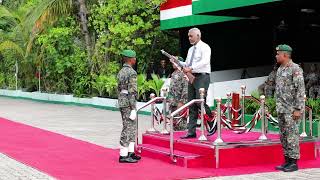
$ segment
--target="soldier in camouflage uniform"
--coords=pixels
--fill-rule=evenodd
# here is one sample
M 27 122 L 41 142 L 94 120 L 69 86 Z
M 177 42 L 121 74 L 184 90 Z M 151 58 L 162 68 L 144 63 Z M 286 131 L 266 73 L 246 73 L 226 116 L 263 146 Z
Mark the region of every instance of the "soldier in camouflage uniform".
M 277 56 L 276 54 L 277 61 L 280 65 L 277 72 L 276 81 L 276 88 L 275 93 L 277 110 L 279 122 L 280 134 L 280 138 L 283 148 L 286 162 L 282 165 L 275 168 L 286 172 L 290 172 L 298 170 L 297 161 L 300 157 L 299 138 L 299 125 L 301 116 L 304 109 L 304 102 L 305 88 L 303 74 L 303 70 L 296 64 L 292 62 L 291 58 L 292 48 L 287 45 L 280 45 L 276 48 L 277 52 Z
M 320 89 L 319 84 L 319 73 L 318 75 L 316 65 L 312 65 L 310 71 L 306 76 L 306 80 L 305 78 L 306 84 L 306 92 L 308 92 L 309 96 L 309 98 L 316 98 L 316 94 L 319 98 L 320 97 L 319 93 L 318 93 Z
M 137 74 L 133 67 L 136 62 L 136 55 L 135 51 L 131 50 L 124 50 L 121 54 L 123 55 L 123 59 L 124 63 L 123 67 L 120 71 L 117 76 L 118 82 L 118 103 L 120 110 L 122 118 L 123 126 L 120 139 L 120 152 L 119 163 L 135 163 L 142 158 L 138 156 L 134 153 L 135 138 L 136 128 L 136 109 L 137 87 Z
M 171 75 L 171 80 L 169 90 L 169 99 L 168 97 L 169 103 L 170 103 L 169 108 L 171 112 L 175 111 L 178 108 L 182 106 L 187 102 L 188 98 L 188 82 L 185 78 L 184 76 L 185 76 L 183 72 L 179 71 L 175 65 L 173 65 L 174 71 Z M 177 131 L 185 130 L 187 127 L 187 119 L 185 118 L 180 118 L 175 120 L 178 121 L 174 123 L 174 130 Z

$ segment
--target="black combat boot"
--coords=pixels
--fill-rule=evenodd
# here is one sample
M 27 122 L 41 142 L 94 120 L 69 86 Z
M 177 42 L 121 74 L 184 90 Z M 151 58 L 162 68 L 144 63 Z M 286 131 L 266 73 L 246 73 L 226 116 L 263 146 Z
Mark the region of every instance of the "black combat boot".
M 136 160 L 129 156 L 120 156 L 119 159 L 119 163 L 136 163 L 139 161 L 137 160 Z
M 297 171 L 298 170 L 297 159 L 295 159 L 289 158 L 289 162 L 283 169 L 284 172 L 290 172 Z
M 286 167 L 289 162 L 289 159 L 286 155 L 285 158 L 285 163 L 284 163 L 281 165 L 275 167 L 276 170 L 280 170 L 283 171 L 284 167 Z
M 130 157 L 135 160 L 140 160 L 141 158 L 141 157 L 137 155 L 133 152 L 129 152 L 128 155 Z

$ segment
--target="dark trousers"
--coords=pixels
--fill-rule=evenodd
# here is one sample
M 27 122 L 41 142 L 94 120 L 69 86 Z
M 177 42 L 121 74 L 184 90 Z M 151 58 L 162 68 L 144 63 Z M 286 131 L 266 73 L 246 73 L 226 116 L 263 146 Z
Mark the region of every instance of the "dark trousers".
M 200 95 L 199 90 L 200 88 L 204 88 L 205 90 L 205 97 L 204 95 L 205 103 L 205 108 L 206 114 L 211 114 L 211 111 L 209 107 L 206 103 L 206 100 L 207 92 L 210 82 L 210 75 L 208 74 L 197 74 L 193 84 L 190 84 L 189 82 L 188 89 L 188 100 L 190 101 L 194 99 L 200 99 Z M 196 133 L 196 130 L 198 115 L 200 111 L 199 111 L 201 108 L 201 104 L 194 104 L 190 106 L 189 110 L 190 116 L 189 114 L 188 133 L 190 134 L 192 134 Z

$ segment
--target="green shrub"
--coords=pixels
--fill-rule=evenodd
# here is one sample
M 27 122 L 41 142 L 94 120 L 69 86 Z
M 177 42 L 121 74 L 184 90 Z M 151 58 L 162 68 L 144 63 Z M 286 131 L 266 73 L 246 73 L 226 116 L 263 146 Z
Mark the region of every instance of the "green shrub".
M 6 84 L 5 83 L 5 74 L 4 73 L 0 73 L 0 88 L 5 88 Z
M 161 92 L 161 89 L 164 83 L 165 82 L 161 79 L 160 79 L 158 75 L 154 74 L 150 75 L 152 76 L 152 79 L 148 81 L 149 87 L 149 89 L 154 91 L 157 97 L 159 97 Z
M 149 82 L 148 84 L 146 74 L 138 74 L 137 78 L 138 98 L 140 100 L 146 101 L 146 94 L 150 89 Z
M 104 97 L 103 96 L 105 92 L 105 88 L 106 90 L 105 85 L 107 84 L 108 78 L 106 75 L 100 75 L 95 79 L 96 80 L 92 82 L 92 86 L 94 90 L 95 89 L 98 93 L 100 97 Z
M 105 86 L 105 90 L 108 96 L 112 98 L 116 98 L 117 96 L 117 85 L 118 85 L 117 81 L 117 77 L 115 75 L 111 75 L 107 77 Z

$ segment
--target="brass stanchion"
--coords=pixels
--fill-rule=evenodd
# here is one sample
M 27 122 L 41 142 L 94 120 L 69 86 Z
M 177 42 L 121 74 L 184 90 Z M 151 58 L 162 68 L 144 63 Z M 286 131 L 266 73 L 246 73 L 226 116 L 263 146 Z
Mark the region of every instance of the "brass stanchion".
M 311 138 L 313 135 L 313 119 L 312 114 L 312 110 L 310 107 L 309 112 L 309 132 Z M 319 133 L 320 128 L 318 125 L 318 127 L 318 135 L 320 132 Z
M 163 101 L 163 107 L 162 111 L 163 119 L 163 128 L 161 132 L 161 134 L 169 134 L 169 130 L 168 132 L 166 124 L 167 114 L 167 92 L 168 92 L 166 88 L 164 88 L 163 90 L 162 88 L 164 98 Z
M 227 98 L 228 100 L 227 107 L 226 107 L 228 112 L 227 113 L 227 119 L 231 121 L 232 119 L 232 113 L 231 115 L 232 110 L 231 95 L 231 93 L 227 93 Z
M 152 103 L 151 106 L 151 126 L 147 131 L 148 133 L 152 133 L 159 132 L 155 129 L 154 124 L 154 109 L 155 103 Z M 154 99 L 155 98 L 155 94 L 153 93 L 150 94 L 150 99 Z
M 246 87 L 247 86 L 243 85 L 241 87 L 242 96 L 241 105 L 241 114 L 242 112 L 241 117 L 241 125 L 244 125 L 245 123 L 245 95 Z
M 261 137 L 260 135 L 259 140 L 266 140 L 268 139 L 266 135 L 266 129 L 265 124 L 266 126 L 265 121 L 266 120 L 265 113 L 265 97 L 263 94 L 261 97 L 260 95 L 261 106 L 260 104 L 261 108 Z
M 304 104 L 303 108 L 302 123 L 302 134 L 301 132 L 300 137 L 307 137 L 306 128 L 306 116 L 305 109 L 306 99 L 306 95 L 304 95 Z
M 206 141 L 207 139 L 204 132 L 205 131 L 204 124 L 205 123 L 204 120 L 204 110 L 205 112 L 204 103 L 205 103 L 204 98 L 205 94 L 205 90 L 204 88 L 200 88 L 199 91 L 200 95 L 200 99 L 204 100 L 201 103 L 201 134 L 199 138 L 197 139 L 200 141 Z
M 217 122 L 217 137 L 215 141 L 214 142 L 215 146 L 216 145 L 220 144 L 224 142 L 221 137 L 221 98 L 216 98 L 217 104 L 217 120 L 216 118 Z

